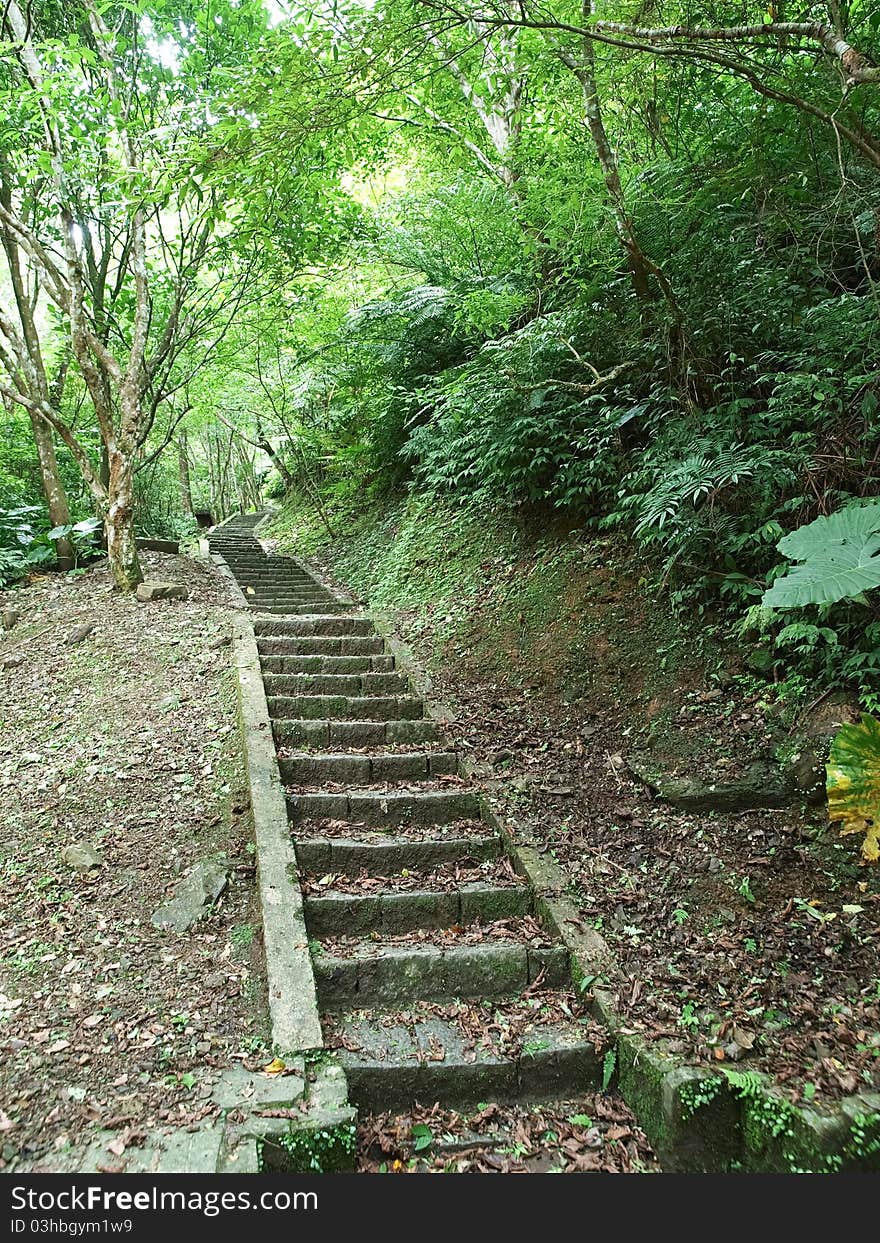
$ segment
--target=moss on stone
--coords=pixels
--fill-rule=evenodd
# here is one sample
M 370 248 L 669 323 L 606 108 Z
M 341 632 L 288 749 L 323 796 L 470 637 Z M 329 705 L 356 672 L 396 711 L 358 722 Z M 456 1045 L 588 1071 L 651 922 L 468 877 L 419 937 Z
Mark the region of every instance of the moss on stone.
M 260 1168 L 262 1173 L 282 1173 L 305 1174 L 349 1172 L 354 1168 L 356 1148 L 356 1129 L 353 1122 L 347 1120 L 332 1124 L 311 1126 L 292 1130 L 275 1138 L 262 1140 L 260 1144 Z

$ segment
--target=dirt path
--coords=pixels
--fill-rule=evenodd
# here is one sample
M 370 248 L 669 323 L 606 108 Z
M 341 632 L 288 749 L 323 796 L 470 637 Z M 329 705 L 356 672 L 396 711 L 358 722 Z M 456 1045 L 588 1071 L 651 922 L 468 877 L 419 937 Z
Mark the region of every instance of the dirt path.
M 0 1170 L 34 1169 L 92 1138 L 97 1127 L 114 1129 L 105 1166 L 111 1170 L 159 1124 L 190 1125 L 214 1112 L 210 1088 L 229 1065 L 262 1064 L 264 1010 L 247 807 L 244 803 L 228 646 L 229 582 L 204 563 L 149 553 L 144 558 L 147 577 L 186 585 L 189 599 L 141 603 L 112 594 L 105 569 L 93 569 L 79 579 L 52 575 L 0 596 L 0 608 L 19 610 L 22 618 L 0 643 L 0 762 Z M 152 927 L 150 916 L 194 862 L 218 854 L 225 856 L 230 884 L 209 915 L 184 936 Z M 68 865 L 61 852 L 76 841 L 97 850 L 101 864 L 86 873 Z M 65 642 L 77 626 L 92 623 L 95 628 L 78 643 Z

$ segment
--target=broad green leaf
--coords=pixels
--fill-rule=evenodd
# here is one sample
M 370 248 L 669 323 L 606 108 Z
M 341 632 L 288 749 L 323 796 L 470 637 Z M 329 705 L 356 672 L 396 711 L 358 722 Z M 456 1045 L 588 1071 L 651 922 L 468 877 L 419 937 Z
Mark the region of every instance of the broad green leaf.
M 761 601 L 766 608 L 791 608 L 814 604 L 831 604 L 843 599 L 851 599 L 880 585 L 880 501 L 866 505 L 849 507 L 827 517 L 821 517 L 784 537 L 777 546 L 779 551 L 794 560 L 803 562 L 775 581 Z
M 843 725 L 833 741 L 827 767 L 827 790 L 830 821 L 842 823 L 841 834 L 865 833 L 861 854 L 867 862 L 876 862 L 880 857 L 880 720 L 863 713 L 860 724 Z
M 876 501 L 865 505 L 847 507 L 827 516 L 822 516 L 794 531 L 780 540 L 777 549 L 793 561 L 805 561 L 819 550 L 830 550 L 836 545 L 861 544 L 880 530 L 880 502 Z

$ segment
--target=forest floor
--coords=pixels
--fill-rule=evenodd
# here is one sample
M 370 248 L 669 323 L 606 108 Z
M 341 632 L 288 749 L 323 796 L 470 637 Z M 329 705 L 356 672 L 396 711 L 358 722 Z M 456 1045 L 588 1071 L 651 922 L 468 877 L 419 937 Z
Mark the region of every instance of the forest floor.
M 794 1101 L 821 1101 L 880 1087 L 880 901 L 874 877 L 858 866 L 858 843 L 839 843 L 819 812 L 799 807 L 735 813 L 681 812 L 660 803 L 627 769 L 629 719 L 605 705 L 598 713 L 583 701 L 566 706 L 553 697 L 468 678 L 452 661 L 437 672 L 436 684 L 444 701 L 458 707 L 458 722 L 451 727 L 458 746 L 484 767 L 486 788 L 527 838 L 549 851 L 568 871 L 583 921 L 596 927 L 612 946 L 628 981 L 617 997 L 625 1023 L 692 1061 L 768 1071 Z M 736 750 L 736 723 L 704 718 L 719 736 L 727 726 L 728 750 Z M 744 696 L 735 715 L 741 727 L 756 705 Z
M 40 1170 L 91 1139 L 98 1128 L 112 1131 L 104 1168 L 112 1170 L 158 1126 L 192 1127 L 217 1111 L 210 1097 L 215 1080 L 229 1065 L 262 1065 L 266 1032 L 251 836 L 238 741 L 229 650 L 231 631 L 228 582 L 205 563 L 147 552 L 143 557 L 146 577 L 185 585 L 189 599 L 138 603 L 113 594 L 104 564 L 80 574 L 34 576 L 26 586 L 0 593 L 0 608 L 22 614 L 12 631 L 0 635 L 0 1145 L 0 1170 Z M 228 887 L 204 917 L 186 934 L 154 928 L 150 917 L 193 863 L 219 857 L 228 871 Z M 81 871 L 61 853 L 73 844 L 94 850 L 100 862 Z M 74 643 L 76 629 L 91 624 L 93 630 Z
M 776 757 L 791 742 L 793 715 L 786 688 L 749 670 L 743 646 L 717 642 L 708 617 L 675 619 L 626 553 L 605 539 L 582 545 L 542 538 L 536 546 L 485 521 L 419 509 L 381 515 L 332 545 L 312 548 L 320 569 L 382 609 L 433 678 L 433 698 L 454 711 L 450 735 L 472 764 L 502 815 L 514 818 L 521 838 L 549 851 L 567 870 L 583 921 L 603 933 L 624 971 L 617 1000 L 626 1024 L 692 1062 L 768 1073 L 793 1102 L 822 1104 L 852 1093 L 880 1090 L 880 878 L 860 862 L 858 837 L 840 838 L 820 807 L 802 803 L 751 812 L 680 811 L 665 803 L 638 776 L 637 756 L 658 747 L 676 773 L 722 783 Z

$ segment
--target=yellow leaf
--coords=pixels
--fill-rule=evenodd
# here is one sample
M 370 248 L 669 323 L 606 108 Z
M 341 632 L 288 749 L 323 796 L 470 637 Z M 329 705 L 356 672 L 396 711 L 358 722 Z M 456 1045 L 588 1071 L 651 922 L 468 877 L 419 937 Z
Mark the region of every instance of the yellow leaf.
M 286 1063 L 281 1059 L 275 1056 L 272 1061 L 263 1068 L 264 1072 L 270 1075 L 278 1075 L 282 1073 L 286 1070 Z
M 880 720 L 863 713 L 860 724 L 842 726 L 832 744 L 827 769 L 827 790 L 830 821 L 841 823 L 840 835 L 863 834 L 862 855 L 866 862 L 875 863 L 880 857 Z

